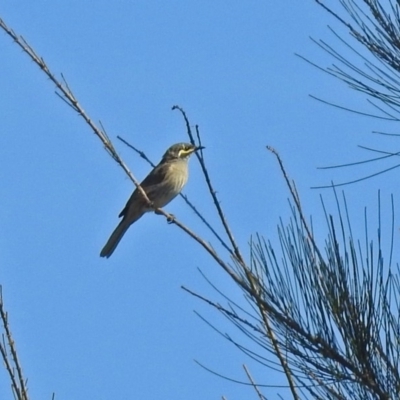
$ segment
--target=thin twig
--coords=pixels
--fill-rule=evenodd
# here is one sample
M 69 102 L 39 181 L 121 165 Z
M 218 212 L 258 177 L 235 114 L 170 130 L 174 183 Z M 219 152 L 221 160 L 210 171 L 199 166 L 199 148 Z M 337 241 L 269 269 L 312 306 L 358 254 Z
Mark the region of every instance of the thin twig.
M 2 343 L 0 343 L 0 351 L 7 371 L 9 375 L 11 380 L 11 384 L 13 391 L 15 394 L 18 400 L 22 399 L 21 398 L 21 397 L 18 385 L 15 376 L 13 372 L 13 369 L 9 361 L 8 357 L 8 353 L 7 353 L 4 335 L 2 335 Z
M 219 201 L 217 197 L 216 192 L 212 185 L 207 168 L 205 164 L 203 152 L 200 150 L 200 154 L 196 154 L 202 169 L 203 174 L 217 210 L 218 214 L 229 239 L 233 247 L 233 253 L 230 249 L 231 254 L 244 266 L 245 264 L 244 260 L 241 254 L 230 229 L 225 216 L 223 212 Z M 171 110 L 179 110 L 183 117 L 186 124 L 187 130 L 188 135 L 192 144 L 196 143 L 195 142 L 194 137 L 192 133 L 189 121 L 185 112 L 180 106 L 174 105 Z M 197 124 L 196 126 L 196 133 L 199 143 L 201 143 L 200 133 Z
M 147 156 L 143 151 L 138 149 L 130 143 L 123 138 L 121 136 L 117 135 L 117 139 L 124 143 L 125 145 L 133 150 L 142 158 L 150 164 L 153 168 L 156 166 Z
M 305 218 L 301 205 L 299 196 L 295 187 L 291 182 L 288 177 L 288 175 L 284 167 L 283 162 L 278 153 L 274 148 L 270 146 L 266 146 L 267 149 L 274 154 L 277 159 L 280 166 L 281 170 L 290 192 L 294 201 L 303 225 L 306 230 L 308 237 L 313 245 L 313 247 L 317 254 L 321 262 L 324 262 L 324 259 L 316 243 L 311 230 Z
M 267 400 L 267 399 L 260 391 L 257 385 L 254 381 L 248 369 L 244 363 L 243 366 L 243 367 L 248 378 L 257 394 L 260 400 Z
M 0 345 L 0 350 L 8 372 L 12 381 L 12 385 L 19 400 L 28 400 L 27 390 L 24 378 L 23 379 L 22 369 L 20 365 L 14 341 L 9 327 L 7 314 L 4 308 L 3 298 L 2 293 L 2 288 L 0 285 L 0 315 L 10 351 L 12 360 L 16 370 L 19 383 L 17 383 L 13 370 L 14 368 L 10 365 L 5 347 Z
M 272 328 L 269 320 L 267 311 L 265 308 L 265 301 L 257 301 L 258 295 L 256 299 L 256 304 L 259 309 L 268 339 L 270 340 L 273 347 L 285 374 L 287 380 L 294 400 L 298 400 L 300 399 L 296 389 L 296 386 L 293 379 L 293 374 L 281 350 L 281 347 Z

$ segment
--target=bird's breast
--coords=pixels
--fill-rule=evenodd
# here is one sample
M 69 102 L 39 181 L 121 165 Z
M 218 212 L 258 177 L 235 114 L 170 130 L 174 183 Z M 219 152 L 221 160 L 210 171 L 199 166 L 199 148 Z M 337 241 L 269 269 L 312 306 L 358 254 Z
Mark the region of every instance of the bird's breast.
M 170 164 L 164 180 L 155 191 L 159 192 L 154 194 L 152 201 L 157 208 L 163 207 L 167 204 L 173 199 L 180 193 L 187 182 L 188 178 L 188 167 L 186 161 L 179 161 Z

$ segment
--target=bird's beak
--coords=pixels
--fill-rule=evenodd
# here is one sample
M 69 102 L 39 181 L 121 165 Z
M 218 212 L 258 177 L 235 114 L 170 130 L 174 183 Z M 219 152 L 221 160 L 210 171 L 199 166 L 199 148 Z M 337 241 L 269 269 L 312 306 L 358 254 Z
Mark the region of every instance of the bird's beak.
M 205 147 L 203 146 L 196 146 L 194 150 L 193 149 L 194 152 L 200 150 L 205 149 Z

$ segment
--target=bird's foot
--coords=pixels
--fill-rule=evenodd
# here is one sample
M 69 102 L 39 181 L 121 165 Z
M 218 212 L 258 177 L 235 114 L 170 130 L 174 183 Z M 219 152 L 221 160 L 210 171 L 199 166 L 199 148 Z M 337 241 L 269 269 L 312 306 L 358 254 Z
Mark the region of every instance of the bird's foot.
M 167 222 L 170 224 L 173 223 L 176 217 L 172 214 L 168 214 L 167 218 Z M 155 214 L 160 215 L 165 215 L 165 213 L 158 209 L 155 209 L 154 212 Z
M 173 223 L 176 217 L 172 214 L 169 214 L 167 218 L 167 222 L 170 224 Z

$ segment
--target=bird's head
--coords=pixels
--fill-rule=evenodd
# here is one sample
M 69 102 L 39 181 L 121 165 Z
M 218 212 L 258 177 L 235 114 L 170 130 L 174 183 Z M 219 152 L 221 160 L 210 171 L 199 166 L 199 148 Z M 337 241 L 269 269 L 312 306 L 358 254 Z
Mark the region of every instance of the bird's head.
M 205 148 L 202 146 L 196 146 L 189 143 L 178 143 L 173 145 L 172 145 L 165 153 L 162 159 L 164 162 L 169 160 L 180 159 L 184 159 L 184 160 L 188 159 L 190 155 L 194 153 L 196 151 Z

